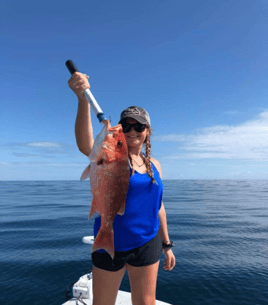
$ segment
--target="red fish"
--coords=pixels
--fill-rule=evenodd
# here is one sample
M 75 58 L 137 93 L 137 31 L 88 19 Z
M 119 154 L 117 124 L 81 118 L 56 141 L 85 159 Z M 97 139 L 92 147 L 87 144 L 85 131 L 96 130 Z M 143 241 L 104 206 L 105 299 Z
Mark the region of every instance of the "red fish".
M 89 175 L 93 198 L 89 215 L 89 219 L 97 212 L 99 212 L 101 219 L 101 225 L 92 248 L 92 252 L 103 248 L 114 259 L 114 240 L 113 221 L 116 215 L 116 214 L 123 215 L 125 208 L 125 202 L 128 188 L 130 172 L 128 162 L 128 155 L 127 144 L 120 124 L 113 127 L 110 126 L 110 122 L 106 121 L 101 133 L 96 138 L 92 150 L 89 156 L 91 163 L 85 170 L 81 176 L 81 180 L 86 179 Z

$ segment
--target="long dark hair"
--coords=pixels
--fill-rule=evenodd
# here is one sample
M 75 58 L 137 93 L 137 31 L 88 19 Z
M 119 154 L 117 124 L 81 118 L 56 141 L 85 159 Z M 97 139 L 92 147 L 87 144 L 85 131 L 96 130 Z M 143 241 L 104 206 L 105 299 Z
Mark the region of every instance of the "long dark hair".
M 152 184 L 153 183 L 156 183 L 156 180 L 154 179 L 154 175 L 151 164 L 151 145 L 150 141 L 151 133 L 152 129 L 150 127 L 146 127 L 148 130 L 149 131 L 144 142 L 145 148 L 145 152 L 144 161 L 146 168 L 147 173 L 151 179 Z M 132 171 L 131 175 L 135 174 L 134 173 L 134 170 L 132 158 L 131 157 L 129 153 L 129 158 L 132 169 Z

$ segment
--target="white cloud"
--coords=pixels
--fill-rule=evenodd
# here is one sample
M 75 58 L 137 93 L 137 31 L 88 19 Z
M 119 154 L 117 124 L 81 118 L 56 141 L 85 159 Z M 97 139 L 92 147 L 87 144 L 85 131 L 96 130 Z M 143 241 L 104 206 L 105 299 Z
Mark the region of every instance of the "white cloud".
M 15 162 L 0 162 L 0 166 L 11 166 L 32 167 L 36 167 L 34 168 L 41 167 L 63 167 L 68 168 L 73 167 L 84 168 L 88 166 L 88 162 L 67 162 L 61 163 L 43 162 L 38 162 L 34 161 L 28 162 L 17 162 L 13 161 Z
M 9 162 L 0 162 L 0 165 L 4 165 L 4 166 L 12 164 Z
M 236 126 L 231 126 L 223 125 L 200 129 L 196 134 L 188 135 L 174 134 L 160 137 L 156 140 L 172 142 L 178 142 L 178 153 L 170 156 L 170 158 L 212 158 L 235 159 L 267 160 L 268 160 L 268 111 L 264 111 L 255 119 L 248 121 Z
M 80 163 L 82 162 L 77 163 L 71 162 L 73 163 L 50 163 L 49 166 L 58 167 L 77 167 L 81 168 L 79 167 L 85 167 L 85 168 L 89 165 L 86 163 Z
M 34 147 L 49 148 L 56 148 L 61 147 L 63 146 L 59 143 L 53 142 L 32 142 L 25 144 L 30 147 Z

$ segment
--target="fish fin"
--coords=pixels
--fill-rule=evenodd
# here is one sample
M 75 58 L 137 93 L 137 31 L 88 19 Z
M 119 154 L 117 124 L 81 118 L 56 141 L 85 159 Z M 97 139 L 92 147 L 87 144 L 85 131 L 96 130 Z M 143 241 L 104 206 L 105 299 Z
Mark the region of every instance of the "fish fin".
M 124 216 L 125 210 L 125 201 L 124 203 L 121 207 L 117 213 L 118 214 L 122 216 L 123 214 Z
M 91 165 L 87 166 L 85 170 L 83 172 L 80 178 L 81 181 L 87 179 L 85 178 L 89 178 L 90 166 Z
M 94 197 L 91 204 L 90 214 L 89 212 L 88 220 L 89 219 L 95 214 L 98 212 L 97 209 L 96 204 L 94 200 Z
M 93 245 L 92 248 L 92 252 L 102 249 L 106 251 L 112 258 L 113 260 L 114 256 L 114 232 L 112 226 L 111 229 L 106 228 L 104 229 L 100 228 Z

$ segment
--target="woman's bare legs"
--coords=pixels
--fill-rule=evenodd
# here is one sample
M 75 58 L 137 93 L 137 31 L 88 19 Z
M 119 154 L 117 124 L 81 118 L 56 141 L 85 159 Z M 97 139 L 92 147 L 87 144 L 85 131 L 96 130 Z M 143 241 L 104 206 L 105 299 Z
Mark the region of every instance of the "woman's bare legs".
M 132 300 L 133 305 L 155 305 L 156 297 L 156 287 L 157 279 L 159 264 L 160 260 L 152 265 L 140 267 L 135 267 L 127 264 L 127 270 L 129 278 L 131 288 Z
M 92 269 L 93 277 L 93 305 L 114 305 L 115 303 L 117 294 L 123 277 L 126 270 L 126 266 L 120 270 L 115 272 L 103 270 L 93 266 L 93 271 Z

